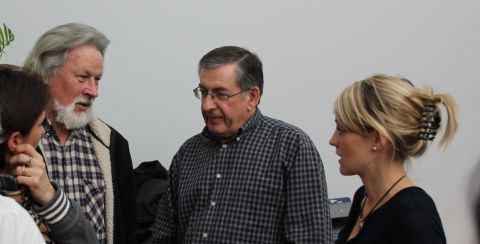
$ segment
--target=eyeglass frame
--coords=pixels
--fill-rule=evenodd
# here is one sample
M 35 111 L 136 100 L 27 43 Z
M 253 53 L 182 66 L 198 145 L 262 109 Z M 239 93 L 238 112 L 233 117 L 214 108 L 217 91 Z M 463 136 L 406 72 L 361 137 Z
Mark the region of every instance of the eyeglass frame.
M 215 101 L 215 99 L 217 99 L 216 101 L 226 102 L 227 101 L 232 97 L 233 97 L 247 91 L 249 91 L 253 88 L 247 88 L 240 91 L 236 93 L 229 95 L 222 92 L 211 92 L 209 93 L 207 89 L 203 89 L 203 90 L 207 90 L 207 95 L 206 93 L 205 98 L 202 94 L 202 87 L 199 86 L 193 89 L 194 96 L 198 99 L 202 101 L 208 97 L 210 95 L 213 101 Z M 221 97 L 226 97 L 223 99 L 219 97 Z

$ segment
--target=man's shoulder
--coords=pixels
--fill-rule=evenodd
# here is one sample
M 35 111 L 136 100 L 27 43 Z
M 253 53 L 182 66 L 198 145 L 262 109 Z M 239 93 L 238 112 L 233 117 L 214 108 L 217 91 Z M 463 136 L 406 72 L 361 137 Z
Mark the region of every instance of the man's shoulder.
M 272 117 L 264 116 L 264 123 L 263 124 L 266 130 L 276 133 L 279 133 L 284 136 L 291 137 L 295 137 L 303 141 L 305 141 L 305 140 L 310 142 L 311 140 L 307 133 L 297 126 L 286 122 L 282 120 L 273 118 Z
M 181 147 L 182 148 L 184 148 L 193 147 L 204 143 L 207 139 L 202 133 L 198 133 L 185 140 L 183 143 Z
M 101 119 L 97 117 L 95 117 L 88 123 L 88 127 L 93 128 L 100 130 L 113 130 L 113 127 L 112 127 L 107 123 Z
M 95 137 L 97 137 L 102 141 L 108 144 L 109 144 L 111 138 L 113 137 L 120 140 L 126 140 L 122 135 L 122 134 L 109 124 L 103 120 L 97 117 L 93 117 L 95 118 L 88 124 L 88 129 L 89 129 L 91 133 L 93 133 Z

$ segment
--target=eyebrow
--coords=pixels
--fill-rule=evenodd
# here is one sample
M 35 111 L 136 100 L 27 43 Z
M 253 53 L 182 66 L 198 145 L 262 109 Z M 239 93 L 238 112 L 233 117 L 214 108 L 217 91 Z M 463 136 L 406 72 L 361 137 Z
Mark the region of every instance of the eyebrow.
M 223 87 L 216 87 L 212 89 L 212 92 L 224 92 L 229 90 Z M 199 87 L 204 90 L 209 90 L 203 86 L 200 84 L 199 83 Z
M 97 75 L 96 75 L 88 70 L 89 69 L 79 68 L 81 69 L 77 69 L 72 72 L 76 75 L 85 75 L 83 74 L 90 76 L 97 77 L 101 77 L 103 76 L 103 72 Z

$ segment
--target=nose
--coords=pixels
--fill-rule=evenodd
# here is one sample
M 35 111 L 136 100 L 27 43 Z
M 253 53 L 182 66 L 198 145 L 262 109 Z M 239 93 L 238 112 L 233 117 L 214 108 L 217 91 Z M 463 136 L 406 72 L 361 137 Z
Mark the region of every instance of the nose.
M 84 94 L 93 98 L 96 98 L 98 95 L 98 81 L 94 79 L 96 78 L 94 77 L 92 77 L 86 84 L 83 90 L 83 92 Z
M 332 146 L 337 147 L 338 144 L 337 131 L 335 130 L 332 136 L 329 141 L 329 144 Z
M 213 99 L 213 96 L 209 95 L 208 95 L 204 98 L 202 98 L 201 103 L 201 107 L 203 111 L 208 111 L 213 109 L 216 108 L 216 104 Z

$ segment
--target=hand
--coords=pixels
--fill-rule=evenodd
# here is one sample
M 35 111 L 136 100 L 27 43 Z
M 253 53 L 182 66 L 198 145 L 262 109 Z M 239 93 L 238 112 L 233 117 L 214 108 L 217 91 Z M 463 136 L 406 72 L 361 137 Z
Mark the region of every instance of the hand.
M 46 170 L 46 165 L 41 155 L 29 144 L 17 145 L 13 153 L 15 155 L 11 157 L 8 162 L 13 170 L 13 174 L 16 178 L 18 184 L 26 186 L 29 190 L 34 201 L 41 205 L 45 204 L 51 200 L 55 194 L 55 190 L 48 177 Z

